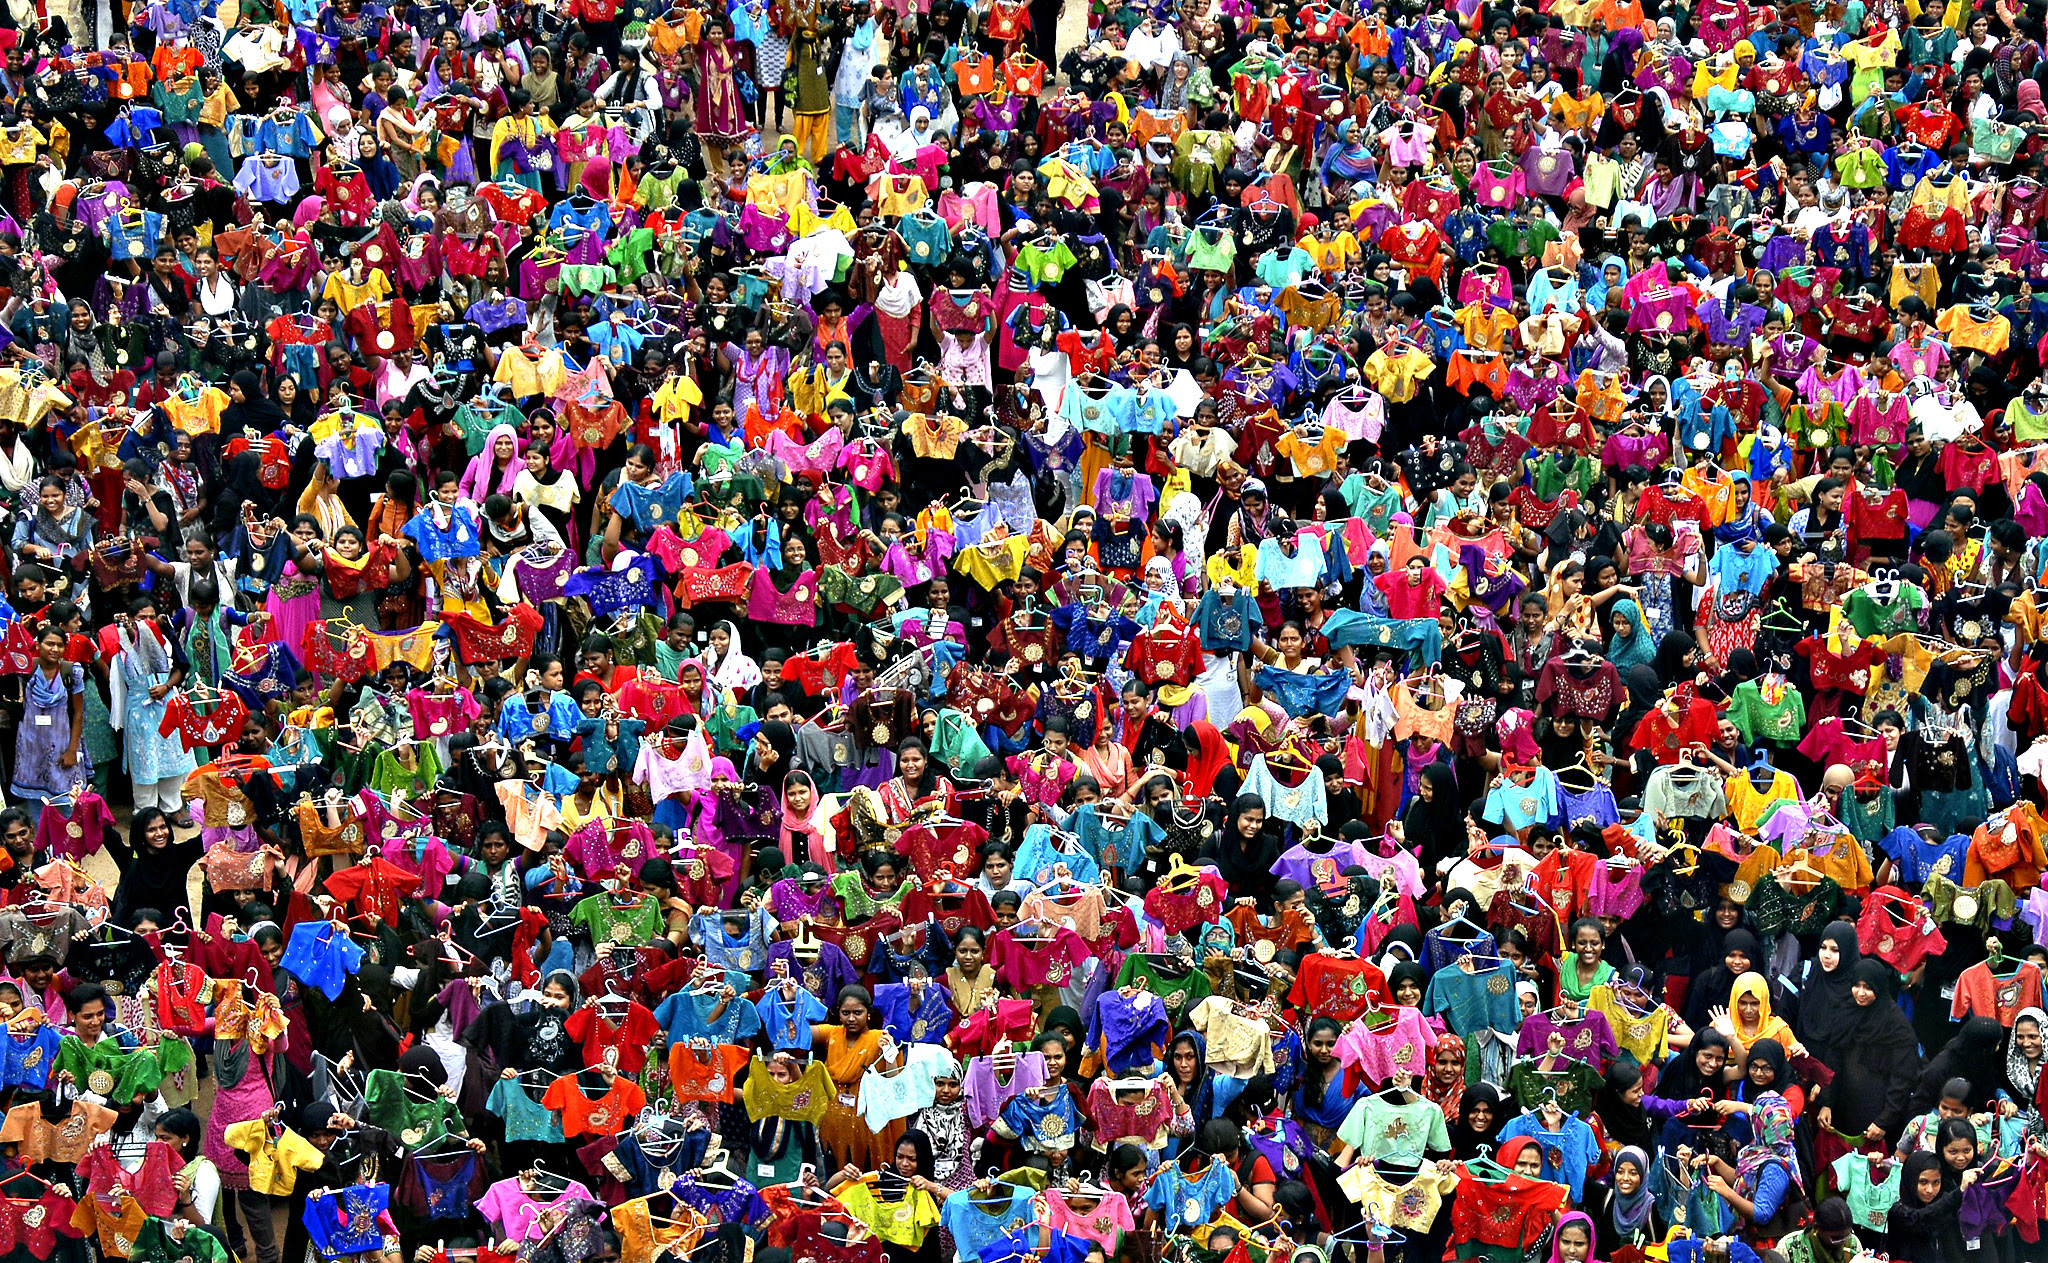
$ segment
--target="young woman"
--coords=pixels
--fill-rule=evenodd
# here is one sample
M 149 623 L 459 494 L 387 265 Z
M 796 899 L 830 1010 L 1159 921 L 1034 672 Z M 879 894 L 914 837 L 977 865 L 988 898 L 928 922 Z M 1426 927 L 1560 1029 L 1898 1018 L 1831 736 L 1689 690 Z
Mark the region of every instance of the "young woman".
M 1887 1234 L 1891 1258 L 1898 1263 L 1965 1263 L 1974 1256 L 1965 1249 L 1959 1222 L 1963 1191 L 1976 1181 L 1974 1168 L 1951 1178 L 1943 1158 L 1935 1152 L 1917 1151 L 1908 1156 L 1901 1169 L 1898 1200 L 1887 1212 Z
M 1346 1089 L 1344 1069 L 1334 1054 L 1343 1025 L 1327 1015 L 1310 1019 L 1303 1042 L 1304 1064 L 1293 1097 L 1293 1115 L 1303 1126 L 1313 1144 L 1319 1149 L 1328 1150 L 1336 1131 L 1367 1086 L 1361 1083 Z
M 851 985 L 842 988 L 837 998 L 838 1023 L 819 1023 L 812 1026 L 815 1055 L 822 1061 L 835 1086 L 835 1093 L 819 1126 L 819 1143 L 825 1156 L 840 1166 L 851 1165 L 860 1170 L 874 1169 L 894 1155 L 904 1127 L 901 1119 L 878 1131 L 871 1129 L 855 1108 L 861 1079 L 870 1067 L 884 1061 L 885 1037 L 880 1030 L 870 994 L 863 986 Z M 899 1050 L 889 1058 L 891 1065 L 902 1056 Z
M 82 748 L 85 684 L 83 667 L 65 660 L 69 641 L 65 631 L 47 624 L 36 637 L 37 659 L 23 682 L 23 714 L 18 721 L 12 791 L 34 822 L 39 820 L 43 797 L 70 793 L 73 785 L 89 783 L 94 775 L 90 757 Z

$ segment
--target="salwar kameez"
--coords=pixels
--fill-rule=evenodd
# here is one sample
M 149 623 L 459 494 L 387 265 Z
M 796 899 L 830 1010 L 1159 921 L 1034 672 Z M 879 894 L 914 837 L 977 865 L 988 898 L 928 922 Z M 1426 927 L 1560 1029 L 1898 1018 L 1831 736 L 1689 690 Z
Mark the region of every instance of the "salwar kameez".
M 61 664 L 55 676 L 47 675 L 39 664 L 24 677 L 24 710 L 17 729 L 15 765 L 11 788 L 16 797 L 25 800 L 34 816 L 43 797 L 68 792 L 73 783 L 89 783 L 94 775 L 90 752 L 81 744 L 76 763 L 69 767 L 62 766 L 63 757 L 70 748 L 73 724 L 70 712 L 70 698 L 85 691 L 83 669 L 75 664 Z

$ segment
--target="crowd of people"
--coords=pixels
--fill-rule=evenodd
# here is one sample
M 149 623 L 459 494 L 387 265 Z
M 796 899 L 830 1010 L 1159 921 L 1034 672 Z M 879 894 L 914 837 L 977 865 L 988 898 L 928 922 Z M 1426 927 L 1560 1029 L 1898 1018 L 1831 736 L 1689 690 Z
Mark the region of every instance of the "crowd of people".
M 0 1255 L 145 1263 L 1697 1263 L 2010 1263 L 2039 1257 L 2048 1204 L 2048 674 L 2047 71 L 2040 9 L 2006 0 L 1313 0 L 974 0 L 110 0 L 7 0 L 0 11 Z

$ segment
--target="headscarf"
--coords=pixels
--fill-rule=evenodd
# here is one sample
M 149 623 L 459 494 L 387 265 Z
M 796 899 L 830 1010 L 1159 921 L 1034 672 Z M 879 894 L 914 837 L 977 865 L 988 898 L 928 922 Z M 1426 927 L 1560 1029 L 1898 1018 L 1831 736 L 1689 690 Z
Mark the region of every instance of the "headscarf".
M 1070 1006 L 1060 1005 L 1049 1010 L 1041 1028 L 1041 1033 L 1056 1032 L 1069 1039 L 1074 1055 L 1070 1058 L 1068 1068 L 1070 1073 L 1078 1069 L 1081 1052 L 1086 1046 L 1086 1027 L 1077 1010 Z
M 1631 1062 L 1618 1061 L 1606 1070 L 1601 1087 L 1596 1094 L 1596 1112 L 1611 1139 L 1647 1150 L 1655 1146 L 1655 1126 L 1640 1101 L 1632 1105 L 1625 1100 L 1626 1094 L 1642 1080 L 1641 1070 Z
M 1421 965 L 1413 961 L 1402 961 L 1393 965 L 1386 973 L 1388 994 L 1391 999 L 1399 982 L 1403 980 L 1412 981 L 1426 994 L 1429 979 Z
M 1420 961 L 1423 950 L 1423 939 L 1421 930 L 1415 925 L 1401 924 L 1391 928 L 1381 942 L 1376 966 L 1385 974 L 1400 963 Z
M 1892 974 L 1889 966 L 1874 958 L 1859 958 L 1854 968 L 1851 982 L 1860 982 L 1876 993 L 1870 1006 L 1856 1005 L 1852 998 L 1849 1019 L 1839 1037 L 1840 1049 L 1857 1048 L 1871 1054 L 1911 1052 L 1917 1048 L 1917 1036 L 1913 1027 L 1892 996 Z
M 1760 1039 L 1777 1041 L 1781 1046 L 1796 1040 L 1786 1023 L 1773 1015 L 1768 985 L 1760 974 L 1753 971 L 1740 975 L 1732 985 L 1729 1000 L 1729 1020 L 1735 1031 L 1736 1040 L 1747 1047 Z M 1754 1031 L 1744 1030 L 1737 1005 L 1744 996 L 1754 996 L 1760 1005 L 1758 1025 Z
M 1919 1176 L 1929 1170 L 1941 1170 L 1945 1165 L 1938 1154 L 1933 1150 L 1916 1149 L 1908 1154 L 1902 1165 L 1899 1188 L 1900 1199 L 1907 1199 L 1907 1205 L 1914 1207 L 1923 1207 L 1931 1203 L 1921 1200 L 1919 1193 Z M 1945 1170 L 1943 1176 L 1945 1185 L 1947 1178 Z
M 1454 1033 L 1446 1032 L 1438 1036 L 1429 1056 L 1428 1069 L 1423 1076 L 1422 1093 L 1426 1098 L 1436 1103 L 1447 1117 L 1457 1114 L 1465 1085 L 1462 1062 L 1466 1054 L 1465 1042 Z M 1460 1060 L 1461 1068 L 1448 1084 L 1440 1082 L 1437 1075 L 1437 1059 L 1446 1052 L 1454 1053 Z
M 1965 1021 L 1955 1035 L 1928 1062 L 1922 1074 L 1923 1096 L 1931 1083 L 1938 1092 L 1939 1085 L 1952 1078 L 1961 1078 L 1970 1082 L 1972 1093 L 1969 1103 L 1974 1110 L 1991 1099 L 2002 1079 L 2003 1068 L 2000 1047 L 2005 1030 L 1995 1018 L 1974 1015 Z
M 1608 656 L 1618 670 L 1625 673 L 1635 666 L 1653 662 L 1657 656 L 1657 645 L 1639 605 L 1633 599 L 1621 598 L 1614 603 L 1614 615 L 1630 626 L 1632 634 L 1625 638 L 1617 634 L 1611 634 L 1608 643 Z
M 1687 1048 L 1672 1055 L 1665 1065 L 1657 1085 L 1659 1098 L 1674 1100 L 1689 1100 L 1707 1092 L 1718 1098 L 1722 1095 L 1718 1073 L 1710 1083 L 1700 1072 L 1697 1061 L 1699 1053 L 1708 1047 L 1718 1047 L 1725 1055 L 1729 1049 L 1729 1040 L 1718 1028 L 1708 1027 L 1699 1031 L 1697 1036 Z
M 1224 738 L 1216 725 L 1207 720 L 1197 720 L 1190 726 L 1197 739 L 1197 751 L 1189 763 L 1187 773 L 1192 796 L 1205 798 L 1212 793 L 1217 775 L 1232 763 Z
M 1631 1143 L 1618 1151 L 1612 1161 L 1616 1170 L 1624 1163 L 1634 1165 L 1640 1177 L 1637 1189 L 1633 1194 L 1622 1194 L 1616 1185 L 1609 1200 L 1609 1212 L 1615 1228 L 1622 1234 L 1633 1233 L 1646 1222 L 1654 1203 L 1648 1184 L 1650 1166 L 1645 1150 Z
M 247 428 L 253 428 L 266 435 L 282 427 L 287 419 L 283 409 L 263 390 L 258 375 L 249 369 L 234 373 L 230 382 L 241 390 L 243 401 L 227 405 L 220 418 L 220 431 L 223 442 L 240 435 Z
M 1239 831 L 1239 822 L 1255 803 L 1261 811 L 1269 810 L 1268 805 L 1256 794 L 1240 794 L 1226 814 L 1224 828 L 1213 844 L 1217 870 L 1234 891 L 1271 890 L 1273 867 L 1282 850 L 1274 829 L 1265 828 L 1248 840 Z
M 1591 1217 L 1583 1211 L 1573 1210 L 1560 1216 L 1553 1232 L 1549 1263 L 1563 1263 L 1561 1236 L 1566 1227 L 1577 1223 L 1586 1235 L 1589 1251 L 1598 1243 L 1598 1235 Z
M 1196 1129 L 1215 1116 L 1214 1087 L 1214 1075 L 1208 1068 L 1206 1057 L 1206 1041 L 1198 1032 L 1184 1031 L 1174 1037 L 1168 1052 L 1169 1074 L 1174 1050 L 1187 1042 L 1195 1052 L 1196 1071 L 1193 1083 L 1181 1087 L 1182 1096 L 1190 1109 Z M 1177 1078 L 1173 1081 L 1179 1087 Z
M 2031 1107 L 2035 1099 L 2043 1063 L 2038 1061 L 2030 1063 L 2020 1051 L 2015 1039 L 2008 1034 L 2006 1056 L 2006 1080 L 2009 1092 L 2023 1108 Z M 2031 1018 L 2036 1022 L 2044 1037 L 2048 1037 L 2048 1013 L 2038 1006 L 2027 1006 L 2015 1015 L 2013 1024 L 2016 1029 L 2018 1021 Z M 2048 1057 L 2048 1049 L 2044 1049 L 2044 1057 Z
M 773 763 L 761 768 L 755 762 L 755 753 L 750 747 L 749 756 L 750 772 L 760 772 L 771 778 L 780 778 L 789 771 L 796 740 L 794 731 L 787 722 L 779 720 L 763 721 L 758 730 L 758 734 L 775 753 L 776 757 Z
M 1834 943 L 1840 955 L 1836 969 L 1827 970 L 1817 962 L 1803 979 L 1794 1029 L 1799 1041 L 1818 1059 L 1832 1068 L 1836 1065 L 1840 1040 L 1855 1004 L 1849 993 L 1860 957 L 1856 926 L 1848 921 L 1833 921 L 1823 931 L 1822 940 Z
M 1526 1136 L 1517 1136 L 1504 1141 L 1497 1150 L 1494 1159 L 1501 1167 L 1512 1170 L 1517 1159 L 1525 1150 L 1536 1147 L 1537 1143 L 1533 1138 Z
M 713 665 L 714 653 L 708 648 L 698 657 L 704 665 L 707 680 L 716 687 L 743 690 L 752 689 L 763 677 L 758 662 L 741 652 L 741 638 L 738 628 L 730 621 L 720 621 L 713 628 L 723 628 L 728 636 L 728 646 L 724 656 Z
M 1777 1092 L 1764 1092 L 1753 1103 L 1752 1122 L 1755 1138 L 1739 1152 L 1735 1164 L 1740 1188 L 1745 1197 L 1753 1197 L 1759 1176 L 1765 1167 L 1774 1162 L 1782 1164 L 1794 1186 L 1802 1186 L 1794 1141 L 1794 1122 L 1791 1110 L 1785 1098 Z
M 1447 1116 L 1455 1119 L 1448 1129 L 1453 1151 L 1461 1160 L 1477 1157 L 1478 1146 L 1496 1146 L 1498 1133 L 1505 1123 L 1507 1111 L 1501 1091 L 1492 1084 L 1482 1081 L 1464 1088 L 1455 1111 L 1446 1111 Z M 1488 1126 L 1483 1130 L 1472 1126 L 1471 1115 L 1475 1107 L 1482 1104 L 1490 1107 L 1491 1117 Z
M 1614 737 L 1618 749 L 1626 743 L 1636 726 L 1653 711 L 1662 699 L 1663 685 L 1656 668 L 1648 663 L 1639 663 L 1621 672 L 1628 695 L 1627 704 L 1615 726 Z
M 512 424 L 500 424 L 491 428 L 483 442 L 482 449 L 469 462 L 459 485 L 459 491 L 480 503 L 490 494 L 500 494 L 511 498 L 518 475 L 526 469 L 521 456 L 525 446 Z M 502 469 L 496 467 L 496 444 L 501 435 L 513 440 L 513 454 Z
M 792 863 L 813 862 L 832 870 L 836 866 L 825 836 L 827 821 L 822 798 L 809 772 L 799 769 L 790 771 L 783 779 L 781 797 L 783 807 L 779 829 L 779 842 L 784 853 Z M 788 807 L 790 784 L 800 780 L 811 788 L 811 808 L 803 817 L 794 817 Z M 798 853 L 800 837 L 802 853 Z
M 1420 779 L 1431 785 L 1431 796 L 1426 802 L 1419 793 L 1411 800 L 1403 818 L 1405 840 L 1429 866 L 1446 857 L 1462 856 L 1468 848 L 1465 826 L 1465 813 L 1458 801 L 1454 771 L 1442 762 L 1432 762 L 1421 768 Z
M 1784 1047 L 1776 1038 L 1760 1038 L 1748 1047 L 1744 1078 L 1741 1082 L 1746 1086 L 1748 1082 L 1746 1075 L 1747 1065 L 1760 1059 L 1769 1064 L 1773 1072 L 1773 1079 L 1769 1090 L 1782 1093 L 1790 1082 L 1788 1058 Z
M 1696 643 L 1690 635 L 1681 631 L 1673 630 L 1665 635 L 1656 647 L 1654 664 L 1660 679 L 1667 684 L 1675 684 L 1691 678 L 1696 669 L 1684 665 L 1684 657 L 1696 650 Z

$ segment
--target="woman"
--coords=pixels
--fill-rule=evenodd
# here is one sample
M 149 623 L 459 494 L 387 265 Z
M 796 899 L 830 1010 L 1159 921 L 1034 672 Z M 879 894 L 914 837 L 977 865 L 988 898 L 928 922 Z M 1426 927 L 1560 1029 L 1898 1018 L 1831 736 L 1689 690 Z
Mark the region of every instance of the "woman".
M 1554 1230 L 1550 1263 L 1593 1263 L 1597 1235 L 1592 1217 L 1582 1211 L 1573 1210 L 1561 1215 Z
M 1133 785 L 1133 767 L 1130 750 L 1116 738 L 1115 724 L 1099 722 L 1095 727 L 1095 744 L 1077 751 L 1079 762 L 1095 779 L 1104 797 L 1122 798 Z
M 1448 858 L 1463 858 L 1469 849 L 1465 811 L 1457 801 L 1456 778 L 1449 764 L 1434 761 L 1421 768 L 1415 794 L 1408 803 L 1400 822 L 1390 827 L 1395 837 L 1413 848 L 1425 872 L 1437 872 L 1439 863 Z
M 1610 619 L 1612 633 L 1608 641 L 1607 656 L 1624 675 L 1633 667 L 1654 662 L 1657 651 L 1657 642 L 1650 632 L 1640 607 L 1634 599 L 1624 598 L 1614 602 Z
M 156 1122 L 156 1140 L 172 1145 L 175 1151 L 173 1185 L 177 1198 L 177 1215 L 195 1224 L 212 1226 L 218 1234 L 226 1222 L 220 1214 L 222 1185 L 218 1167 L 200 1151 L 204 1126 L 190 1109 L 178 1108 L 164 1113 Z
M 204 844 L 197 835 L 181 843 L 175 840 L 171 819 L 158 807 L 143 807 L 134 812 L 125 846 L 114 832 L 107 833 L 108 849 L 121 875 L 109 919 L 116 925 L 129 925 L 136 909 L 154 908 L 168 918 L 189 907 L 188 880 L 191 869 L 204 852 Z
M 1866 957 L 1855 964 L 1850 991 L 1852 1006 L 1839 1039 L 1840 1061 L 1832 1081 L 1816 1098 L 1818 1124 L 1842 1134 L 1875 1142 L 1895 1139 L 1907 1120 L 1921 1066 L 1915 1029 L 1891 997 L 1891 970 L 1880 961 Z
M 463 1033 L 462 1042 L 475 1052 L 492 1055 L 507 1077 L 530 1069 L 568 1075 L 582 1068 L 582 1056 L 566 1029 L 567 1020 L 579 1007 L 578 989 L 574 978 L 564 970 L 548 972 L 541 989 L 539 1004 L 519 1013 L 503 1002 L 486 1006 L 476 1020 Z
M 1661 1142 L 1667 1148 L 1686 1141 L 1690 1132 L 1728 1129 L 1728 1116 L 1716 1105 L 1731 1098 L 1726 1073 L 1729 1049 L 1727 1037 L 1712 1027 L 1700 1030 L 1688 1047 L 1667 1059 L 1653 1094 L 1644 1096 L 1643 1105 L 1650 1116 L 1662 1122 Z M 1747 1134 L 1746 1120 L 1742 1120 L 1734 1135 Z M 1720 1123 L 1714 1121 L 1717 1114 L 1722 1116 Z
M 1335 1140 L 1336 1131 L 1357 1099 L 1367 1089 L 1361 1084 L 1346 1088 L 1346 1075 L 1335 1054 L 1343 1025 L 1327 1015 L 1310 1019 L 1304 1038 L 1304 1064 L 1294 1092 L 1293 1116 L 1305 1127 L 1312 1145 L 1329 1152 Z
M 296 505 L 298 515 L 312 518 L 318 525 L 320 537 L 332 541 L 343 528 L 355 528 L 356 521 L 340 494 L 341 482 L 335 478 L 326 460 L 316 460 L 312 464 L 309 480 Z
M 880 796 L 891 822 L 899 825 L 936 815 L 952 815 L 954 802 L 952 782 L 940 775 L 940 764 L 930 758 L 923 739 L 912 737 L 904 740 L 898 748 L 896 759 L 896 775 L 882 785 Z
M 788 723 L 780 720 L 769 720 L 761 724 L 746 754 L 745 782 L 749 784 L 774 786 L 786 778 L 793 769 L 793 756 L 796 741 L 794 731 Z
M 1843 1038 L 1854 1003 L 1849 993 L 1857 966 L 1861 959 L 1855 925 L 1846 921 L 1834 921 L 1825 928 L 1813 961 L 1805 965 L 1799 984 L 1799 1000 L 1792 1028 L 1809 1055 L 1833 1070 L 1844 1053 Z
M 1897 1202 L 1887 1211 L 1887 1236 L 1891 1258 L 1897 1263 L 1966 1263 L 1975 1256 L 1965 1250 L 1959 1222 L 1963 1190 L 1975 1182 L 1976 1172 L 1971 1169 L 1952 1180 L 1945 1173 L 1945 1165 L 1938 1153 L 1923 1150 L 1910 1153 L 1902 1165 Z
M 937 1183 L 933 1143 L 923 1130 L 909 1129 L 896 1141 L 886 1170 L 900 1178 L 901 1190 L 890 1195 L 896 1209 L 883 1217 L 887 1227 L 883 1250 L 890 1263 L 937 1263 L 939 1237 L 932 1232 L 938 1221 L 937 1199 L 945 1199 L 951 1190 Z M 886 1208 L 868 1186 L 868 1173 L 850 1163 L 831 1175 L 825 1191 L 849 1199 L 847 1204 L 880 1214 Z
M 1793 1141 L 1794 1119 L 1784 1099 L 1774 1093 L 1765 1093 L 1756 1100 L 1753 1117 L 1754 1139 L 1739 1152 L 1733 1165 L 1710 1155 L 1708 1183 L 1748 1224 L 1743 1237 L 1758 1247 L 1769 1245 L 1801 1223 L 1807 1207 L 1799 1172 L 1799 1161 Z
M 114 725 L 124 733 L 123 764 L 131 779 L 136 807 L 160 806 L 170 812 L 183 812 L 183 780 L 197 768 L 193 755 L 175 735 L 165 736 L 160 731 L 172 694 L 180 688 L 186 672 L 175 645 L 151 619 L 135 619 L 119 613 L 113 625 L 101 631 L 100 646 L 109 659 L 108 675 Z
M 1458 1159 L 1468 1161 L 1478 1156 L 1482 1146 L 1490 1151 L 1498 1146 L 1498 1132 L 1508 1119 L 1508 1108 L 1500 1089 L 1489 1083 L 1482 1081 L 1466 1088 L 1461 1097 L 1457 1115 L 1449 1128 L 1452 1150 Z
M 829 874 L 837 869 L 832 827 L 822 796 L 810 774 L 802 769 L 793 769 L 782 779 L 781 800 L 780 846 L 785 862 L 793 864 L 816 863 Z
M 1582 1005 L 1589 1001 L 1592 988 L 1610 983 L 1616 975 L 1615 967 L 1604 959 L 1606 948 L 1606 932 L 1597 918 L 1583 917 L 1573 923 L 1570 929 L 1571 956 L 1558 964 L 1558 998 L 1560 1004 L 1570 1001 Z
M 1282 850 L 1278 828 L 1268 828 L 1267 806 L 1258 794 L 1244 793 L 1234 799 L 1217 836 L 1203 847 L 1204 858 L 1212 858 L 1234 897 L 1254 898 L 1262 908 L 1270 908 L 1276 878 L 1272 870 Z
M 1619 1060 L 1607 1068 L 1596 1096 L 1594 1114 L 1606 1148 L 1611 1153 L 1632 1147 L 1648 1153 L 1656 1148 L 1656 1127 L 1642 1103 L 1645 1091 L 1641 1069 L 1632 1060 Z
M 1466 1044 L 1457 1034 L 1446 1032 L 1439 1035 L 1430 1055 L 1427 1074 L 1423 1078 L 1420 1090 L 1425 1097 L 1436 1104 L 1447 1118 L 1457 1114 L 1465 1086 Z
M 1207 1068 L 1205 1039 L 1197 1032 L 1185 1031 L 1173 1037 L 1166 1059 L 1166 1077 L 1169 1090 L 1178 1102 L 1188 1107 L 1193 1127 L 1196 1131 L 1218 1115 L 1214 1092 L 1216 1074 Z M 1184 1151 L 1188 1142 L 1187 1138 L 1177 1137 L 1169 1141 L 1170 1157 Z
M 1225 739 L 1215 724 L 1206 720 L 1198 720 L 1190 725 L 1188 736 L 1184 741 L 1189 753 L 1187 769 L 1184 779 L 1187 796 L 1199 800 L 1210 798 L 1215 793 L 1218 776 L 1233 765 Z
M 1648 1186 L 1650 1163 L 1645 1150 L 1631 1145 L 1615 1154 L 1608 1183 L 1587 1182 L 1587 1210 L 1594 1228 L 1596 1256 L 1609 1259 L 1622 1246 L 1645 1247 L 1663 1241 L 1666 1229 Z
M 1768 986 L 1762 976 L 1753 972 L 1746 972 L 1737 977 L 1731 988 L 1728 1008 L 1715 1015 L 1714 1025 L 1730 1038 L 1735 1060 L 1741 1061 L 1744 1050 L 1763 1040 L 1775 1041 L 1784 1051 L 1794 1055 L 1803 1055 L 1805 1051 L 1784 1021 L 1772 1014 Z
M 65 661 L 69 638 L 63 630 L 47 623 L 36 637 L 37 658 L 23 685 L 23 712 L 17 725 L 15 767 L 10 788 L 34 822 L 39 821 L 43 798 L 72 793 L 73 787 L 90 784 L 94 775 L 90 756 L 80 745 L 84 734 L 84 672 L 82 666 Z
M 721 620 L 713 625 L 708 634 L 709 646 L 699 657 L 704 666 L 707 679 L 717 688 L 743 693 L 761 683 L 763 678 L 759 663 L 741 651 L 739 628 L 730 620 Z
M 725 169 L 725 147 L 749 133 L 745 105 L 737 85 L 737 58 L 735 48 L 728 38 L 727 22 L 714 17 L 705 22 L 702 39 L 695 53 L 700 79 L 695 97 L 696 109 L 695 127 L 713 172 L 722 175 Z
M 1766 1093 L 1775 1093 L 1784 1097 L 1795 1119 L 1803 1114 L 1806 1103 L 1806 1093 L 1793 1079 L 1786 1050 L 1775 1038 L 1761 1038 L 1751 1044 L 1743 1061 L 1743 1077 L 1738 1081 L 1734 1095 L 1737 1102 L 1750 1102 L 1745 1108 L 1753 1110 L 1753 1103 Z
M 994 969 L 986 961 L 987 953 L 986 934 L 979 928 L 969 925 L 961 927 L 953 947 L 953 962 L 945 972 L 946 987 L 956 1012 L 963 1019 L 982 1010 L 996 993 L 997 982 Z
M 2037 1104 L 2041 1073 L 2048 1057 L 2044 1052 L 2044 1032 L 2048 1032 L 2048 1013 L 2039 1007 L 2029 1006 L 2015 1015 L 2006 1052 L 2003 1088 L 2006 1097 L 2016 1108 L 2030 1139 L 2042 1140 L 2044 1128 Z
M 250 1213 L 244 1217 L 253 1222 L 256 1215 L 271 1213 L 270 1197 L 250 1189 L 251 1171 L 241 1154 L 227 1143 L 226 1133 L 233 1125 L 260 1119 L 279 1103 L 273 1087 L 283 1069 L 277 1042 L 289 1026 L 277 996 L 259 989 L 252 1003 L 238 986 L 227 988 L 227 998 L 216 998 L 213 1038 L 216 1093 L 206 1121 L 202 1151 L 218 1172 L 222 1187 L 235 1191 L 237 1203 Z M 240 1241 L 242 1257 L 266 1263 L 278 1263 L 279 1253 L 274 1237 L 267 1233 L 268 1247 L 258 1247 L 253 1239 Z M 272 966 L 283 953 L 282 941 L 263 949 Z
M 1971 1097 L 1965 1102 L 1973 1112 L 1989 1109 L 2004 1074 L 2001 1053 L 2004 1031 L 1995 1018 L 1976 1016 L 1965 1020 L 1954 1036 L 1928 1060 L 1920 1075 L 1912 1112 L 1918 1114 L 1935 1109 L 1943 1094 L 1943 1086 L 1953 1079 L 1963 1079 L 1971 1084 Z
M 816 1058 L 823 1063 L 836 1088 L 823 1119 L 818 1123 L 820 1148 L 834 1163 L 872 1170 L 894 1155 L 896 1143 L 905 1128 L 900 1119 L 877 1131 L 869 1126 L 852 1103 L 858 1098 L 860 1082 L 869 1068 L 883 1061 L 883 1043 L 869 991 L 857 984 L 841 988 L 835 1005 L 840 1022 L 813 1024 L 812 1031 Z
M 520 455 L 521 444 L 516 431 L 510 424 L 501 424 L 492 428 L 485 437 L 481 450 L 470 460 L 457 489 L 458 500 L 480 507 L 488 495 L 497 494 L 513 497 L 519 476 L 526 470 Z

